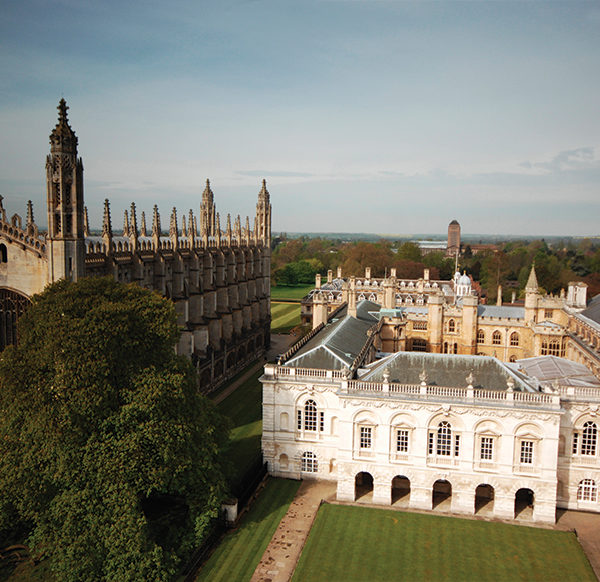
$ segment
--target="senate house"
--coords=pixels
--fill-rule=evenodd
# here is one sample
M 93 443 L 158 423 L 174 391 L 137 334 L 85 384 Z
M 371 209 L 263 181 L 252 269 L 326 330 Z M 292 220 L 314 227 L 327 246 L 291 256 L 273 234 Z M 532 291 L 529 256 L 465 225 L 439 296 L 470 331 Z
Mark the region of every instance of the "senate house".
M 557 507 L 600 512 L 600 444 L 597 439 L 600 417 L 600 296 L 586 306 L 586 284 L 574 282 L 559 296 L 542 295 L 532 267 L 523 304 L 482 305 L 469 277 L 457 272 L 452 281 L 431 281 L 427 270 L 420 280 L 398 280 L 393 268 L 386 279 L 373 279 L 368 268 L 364 277 L 334 278 L 331 271 L 324 283 L 318 275 L 315 288 L 303 301 L 303 315 L 312 319 L 312 331 L 278 359 L 276 364 L 266 364 L 263 376 L 263 451 L 272 475 L 286 477 L 335 481 L 338 500 L 361 500 L 377 504 L 554 524 Z

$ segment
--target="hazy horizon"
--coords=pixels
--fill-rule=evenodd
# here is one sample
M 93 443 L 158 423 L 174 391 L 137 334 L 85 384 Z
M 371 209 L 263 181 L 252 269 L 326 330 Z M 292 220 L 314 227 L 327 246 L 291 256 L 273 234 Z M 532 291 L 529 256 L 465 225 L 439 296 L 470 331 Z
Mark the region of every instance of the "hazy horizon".
M 594 236 L 600 232 L 600 117 L 597 112 L 600 87 L 600 5 L 597 1 L 519 2 L 438 2 L 333 0 L 188 2 L 107 2 L 26 0 L 5 4 L 0 25 L 1 66 L 0 119 L 3 128 L 0 187 L 8 213 L 25 214 L 26 200 L 32 199 L 37 220 L 45 223 L 45 159 L 60 97 L 65 97 L 84 163 L 85 196 L 92 228 L 100 228 L 104 198 L 110 198 L 114 231 L 121 228 L 123 211 L 133 202 L 149 216 L 155 203 L 165 218 L 176 205 L 180 215 L 191 207 L 197 213 L 206 178 L 210 178 L 223 225 L 227 213 L 253 216 L 262 178 L 267 179 L 273 206 L 274 231 L 413 232 L 445 233 L 451 219 L 459 220 L 464 233 L 477 231 L 537 236 Z

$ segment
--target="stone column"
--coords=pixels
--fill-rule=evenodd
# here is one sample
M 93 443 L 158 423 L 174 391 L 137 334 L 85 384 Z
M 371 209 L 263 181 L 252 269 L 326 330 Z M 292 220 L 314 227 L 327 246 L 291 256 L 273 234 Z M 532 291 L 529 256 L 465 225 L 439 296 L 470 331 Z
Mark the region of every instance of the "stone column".
M 432 510 L 432 492 L 431 488 L 414 486 L 411 482 L 411 489 L 410 493 L 409 506 L 411 509 Z
M 384 480 L 378 479 L 374 481 L 373 496 L 373 504 L 391 505 L 392 498 L 391 493 L 391 481 L 387 479 Z

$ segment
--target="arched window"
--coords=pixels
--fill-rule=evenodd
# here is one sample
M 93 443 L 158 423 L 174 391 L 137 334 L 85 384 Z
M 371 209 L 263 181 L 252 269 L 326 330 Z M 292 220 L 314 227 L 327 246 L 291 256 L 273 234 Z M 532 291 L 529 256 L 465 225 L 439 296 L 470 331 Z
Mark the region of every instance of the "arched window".
M 492 339 L 492 344 L 497 345 L 501 345 L 502 339 L 502 337 L 500 332 L 496 330 L 496 331 L 493 332 Z
M 548 342 L 544 339 L 542 342 L 541 351 L 541 355 L 548 355 Z
M 549 345 L 548 354 L 550 355 L 559 356 L 560 354 L 560 342 L 555 339 L 550 341 Z
M 452 434 L 451 427 L 450 423 L 444 421 L 439 423 L 437 432 L 436 455 L 451 456 Z
M 7 248 L 5 244 L 0 244 L 0 262 L 3 263 L 7 263 Z
M 513 346 L 519 346 L 519 335 L 517 332 L 513 332 L 510 336 L 510 345 Z
M 318 463 L 317 458 L 315 454 L 311 452 L 304 452 L 302 456 L 301 465 L 301 469 L 303 472 L 316 473 L 318 470 Z
M 584 501 L 597 502 L 597 486 L 594 480 L 590 479 L 584 479 L 579 482 L 577 493 L 577 501 Z
M 317 430 L 317 408 L 315 400 L 308 400 L 304 406 L 304 430 L 315 431 Z
M 590 421 L 586 421 L 583 426 L 581 446 L 581 454 L 584 455 L 595 456 L 596 452 L 597 438 L 597 427 L 595 423 Z
M 455 331 L 455 321 L 452 319 L 450 319 L 448 323 L 448 332 L 450 333 L 454 333 Z
M 480 329 L 477 333 L 477 343 L 479 344 L 483 344 L 485 340 L 485 335 L 484 331 Z
M 303 407 L 297 410 L 297 429 L 307 431 L 324 431 L 324 411 L 317 411 L 317 404 L 313 399 L 309 399 L 305 403 Z

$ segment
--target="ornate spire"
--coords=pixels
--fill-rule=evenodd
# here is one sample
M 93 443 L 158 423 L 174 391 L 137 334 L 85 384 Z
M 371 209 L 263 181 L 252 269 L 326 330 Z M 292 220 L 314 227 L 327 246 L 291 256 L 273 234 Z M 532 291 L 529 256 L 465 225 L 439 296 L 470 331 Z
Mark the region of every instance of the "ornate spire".
M 105 236 L 112 237 L 112 230 L 109 200 L 105 198 L 104 205 L 104 213 L 103 220 L 102 235 Z
M 50 135 L 51 153 L 62 153 L 77 154 L 77 149 L 78 139 L 68 123 L 67 110 L 69 109 L 64 98 L 61 99 L 57 108 L 59 112 L 58 123 Z
M 88 236 L 90 235 L 89 226 L 89 222 L 88 211 L 87 206 L 84 206 L 84 236 Z
M 181 233 L 183 237 L 187 237 L 188 234 L 187 229 L 186 219 L 185 215 L 186 214 L 182 215 L 182 222 Z
M 173 249 L 178 248 L 178 233 L 177 216 L 177 212 L 175 207 L 173 207 L 170 219 L 170 226 L 169 233 L 171 240 Z
M 264 178 L 262 181 L 262 187 L 259 193 L 258 198 L 259 202 L 263 200 L 266 204 L 270 203 L 270 196 L 268 191 L 266 187 L 266 181 Z
M 537 293 L 539 289 L 538 283 L 535 271 L 535 266 L 533 263 L 525 289 L 526 292 Z
M 216 243 L 217 247 L 221 247 L 221 234 L 220 217 L 219 213 L 216 213 L 215 231 Z
M 146 212 L 142 211 L 141 216 L 141 224 L 140 235 L 144 237 L 148 236 L 147 235 L 147 231 L 145 213 Z
M 123 235 L 124 237 L 129 236 L 129 224 L 128 213 L 126 209 L 124 212 Z
M 158 206 L 155 204 L 153 208 L 152 234 L 153 236 L 160 237 L 162 233 L 161 228 L 160 215 L 158 210 Z
M 26 225 L 27 227 L 35 225 L 34 224 L 33 208 L 32 201 L 28 200 L 27 204 L 26 221 Z
M 211 204 L 214 200 L 214 196 L 212 191 L 210 187 L 210 181 L 207 177 L 206 181 L 206 185 L 205 188 L 203 192 L 202 199 L 203 202 L 211 202 Z
M 129 234 L 130 242 L 134 250 L 137 250 L 138 246 L 138 237 L 137 216 L 135 203 L 131 203 L 130 219 Z
M 193 238 L 195 238 L 196 234 L 196 224 L 192 209 L 190 209 L 188 215 L 188 235 L 192 237 Z

